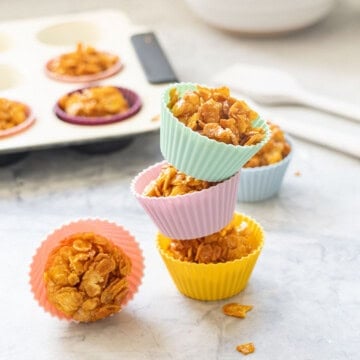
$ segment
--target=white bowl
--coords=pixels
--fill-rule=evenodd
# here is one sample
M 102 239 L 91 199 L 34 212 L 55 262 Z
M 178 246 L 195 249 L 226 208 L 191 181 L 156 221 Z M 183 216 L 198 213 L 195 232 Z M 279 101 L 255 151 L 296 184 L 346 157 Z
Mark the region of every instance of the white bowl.
M 335 0 L 303 0 L 299 1 L 287 0 L 224 0 L 220 1 L 216 0 L 185 0 L 194 13 L 211 25 L 227 30 L 251 34 L 267 34 L 287 32 L 297 30 L 308 26 L 315 23 L 325 17 L 330 12 L 334 5 Z

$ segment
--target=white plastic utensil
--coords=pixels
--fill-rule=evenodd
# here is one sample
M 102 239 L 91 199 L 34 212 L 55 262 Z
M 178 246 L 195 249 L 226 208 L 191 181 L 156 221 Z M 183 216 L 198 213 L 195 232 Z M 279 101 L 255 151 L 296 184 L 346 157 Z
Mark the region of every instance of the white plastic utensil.
M 254 100 L 267 105 L 277 105 L 294 104 L 303 105 L 331 113 L 360 122 L 360 107 L 355 105 L 309 92 L 302 88 L 292 76 L 287 73 L 277 69 L 247 64 L 237 64 L 221 73 L 217 82 L 217 77 L 213 78 L 216 83 L 228 83 L 227 77 L 230 79 L 229 83 L 235 83 L 234 79 L 237 79 L 233 90 L 246 94 Z

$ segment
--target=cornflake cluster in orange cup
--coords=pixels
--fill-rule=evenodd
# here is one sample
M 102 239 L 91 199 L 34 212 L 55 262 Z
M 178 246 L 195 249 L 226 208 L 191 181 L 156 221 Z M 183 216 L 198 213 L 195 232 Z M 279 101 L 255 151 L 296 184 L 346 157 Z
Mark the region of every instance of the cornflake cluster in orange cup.
M 266 142 L 270 134 L 266 123 L 244 102 L 233 98 L 226 87 L 213 89 L 193 84 L 177 84 L 169 86 L 162 98 L 160 139 L 162 151 L 165 161 L 149 167 L 134 178 L 131 187 L 132 191 L 140 203 L 159 229 L 157 237 L 157 246 L 161 256 L 176 286 L 181 293 L 192 298 L 202 300 L 217 300 L 227 298 L 236 294 L 245 288 L 262 248 L 264 235 L 262 228 L 257 222 L 246 216 L 235 212 L 238 185 L 241 180 L 240 169 Z M 232 159 L 237 159 L 234 166 Z
M 81 220 L 61 227 L 48 236 L 38 249 L 31 264 L 30 277 L 31 288 L 35 298 L 45 311 L 58 318 L 82 322 L 91 322 L 99 320 L 119 312 L 133 297 L 141 283 L 144 268 L 142 253 L 135 239 L 122 227 L 104 220 Z

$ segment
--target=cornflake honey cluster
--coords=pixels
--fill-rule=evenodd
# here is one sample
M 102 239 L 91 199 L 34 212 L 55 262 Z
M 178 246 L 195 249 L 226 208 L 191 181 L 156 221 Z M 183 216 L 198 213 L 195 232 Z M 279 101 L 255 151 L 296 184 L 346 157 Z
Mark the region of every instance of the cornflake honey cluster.
M 156 179 L 151 182 L 145 189 L 143 193 L 145 196 L 154 197 L 162 197 L 171 196 L 182 195 L 196 191 L 200 191 L 208 188 L 214 184 L 210 182 L 196 179 L 183 173 L 179 171 L 173 166 L 169 164 L 163 166 L 161 171 Z
M 218 232 L 200 238 L 184 241 L 172 239 L 168 249 L 173 257 L 182 261 L 207 264 L 212 263 L 220 263 L 239 259 L 249 254 L 254 250 L 251 241 L 251 233 L 248 229 L 247 222 L 243 221 L 239 224 L 239 219 L 234 217 L 232 221 L 224 228 Z
M 50 63 L 49 70 L 60 75 L 77 76 L 90 75 L 99 73 L 104 71 L 116 64 L 119 60 L 118 56 L 96 50 L 94 47 L 89 46 L 85 46 L 81 43 L 77 43 L 76 51 L 64 54 L 59 57 Z
M 92 322 L 106 317 L 117 312 L 121 309 L 121 304 L 128 293 L 129 287 L 127 277 L 131 271 L 131 261 L 127 255 L 110 241 L 102 236 L 92 233 L 78 233 L 62 240 L 57 247 L 53 249 L 49 256 L 45 267 L 44 276 L 48 300 L 61 312 L 75 320 L 82 322 Z
M 0 130 L 6 130 L 19 125 L 25 121 L 27 117 L 27 111 L 26 106 L 18 102 L 12 101 L 4 98 L 0 98 Z
M 289 154 L 291 150 L 290 146 L 286 140 L 283 132 L 279 126 L 268 121 L 268 124 L 271 131 L 271 136 L 269 140 L 258 153 L 257 153 L 245 164 L 244 168 L 251 167 L 256 167 L 270 165 L 279 162 L 285 158 Z
M 127 111 L 129 108 L 129 104 L 121 92 L 117 88 L 109 86 L 103 86 L 99 87 L 93 87 L 65 95 L 59 99 L 59 107 L 69 115 L 89 117 L 103 117 L 118 114 Z
M 170 99 L 168 106 L 176 118 L 194 131 L 211 139 L 228 144 L 237 145 L 252 145 L 261 141 L 265 135 L 264 129 L 260 128 L 254 128 L 251 123 L 258 118 L 258 114 L 250 108 L 244 101 L 238 100 L 230 96 L 230 92 L 227 87 L 223 87 L 211 89 L 205 87 L 197 86 L 196 91 L 188 91 L 180 98 L 176 88 L 171 89 L 170 94 Z

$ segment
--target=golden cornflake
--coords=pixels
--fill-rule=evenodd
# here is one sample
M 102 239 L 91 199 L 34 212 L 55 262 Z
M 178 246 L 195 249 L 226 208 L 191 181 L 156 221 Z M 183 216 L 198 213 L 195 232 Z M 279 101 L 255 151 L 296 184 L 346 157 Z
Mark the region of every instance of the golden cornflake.
M 95 87 L 84 89 L 84 90 L 63 96 L 59 101 L 60 108 L 70 115 L 90 117 L 99 117 L 118 114 L 128 110 L 129 109 L 129 105 L 127 101 L 120 91 L 114 87 L 102 86 L 100 87 Z
M 223 313 L 226 315 L 241 318 L 245 318 L 248 311 L 252 310 L 253 306 L 251 305 L 244 305 L 237 303 L 230 303 L 223 306 Z
M 171 89 L 169 94 L 170 98 L 168 106 L 176 118 L 191 129 L 211 139 L 228 144 L 237 145 L 254 145 L 261 141 L 264 137 L 266 132 L 261 128 L 253 128 L 252 123 L 259 115 L 254 111 L 243 101 L 238 100 L 230 96 L 230 92 L 227 87 L 223 87 L 210 89 L 205 87 L 197 86 L 196 91 L 188 91 L 180 98 L 176 88 Z
M 196 191 L 206 189 L 215 184 L 210 182 L 196 179 L 181 172 L 171 165 L 167 164 L 168 165 L 164 165 L 158 177 L 149 184 L 144 190 L 143 195 L 151 197 L 165 197 L 169 196 L 182 195 Z
M 168 250 L 173 257 L 182 261 L 185 261 L 199 263 L 215 263 L 231 261 L 248 255 L 254 250 L 251 241 L 252 235 L 247 226 L 247 222 L 235 218 L 224 228 L 218 232 L 204 237 L 188 240 L 179 240 L 171 239 Z
M 255 347 L 253 343 L 245 343 L 247 344 L 242 344 L 237 346 L 236 349 L 238 351 L 245 355 L 247 355 L 253 353 L 255 351 Z
M 96 321 L 119 311 L 122 303 L 128 293 L 129 287 L 127 277 L 131 271 L 131 260 L 116 246 L 107 239 L 94 233 L 79 233 L 70 236 L 62 241 L 50 254 L 45 267 L 44 278 L 48 299 L 58 310 L 77 321 L 84 322 Z
M 267 123 L 271 131 L 271 136 L 268 142 L 246 163 L 244 167 L 256 167 L 270 165 L 278 162 L 282 160 L 290 153 L 291 149 L 290 145 L 286 142 L 285 136 L 283 132 L 278 125 L 276 125 L 268 121 Z
M 105 71 L 119 61 L 119 57 L 105 52 L 101 52 L 90 46 L 85 46 L 81 43 L 77 43 L 76 51 L 61 55 L 59 58 L 50 63 L 49 70 L 55 73 L 63 75 L 74 76 L 90 75 Z

